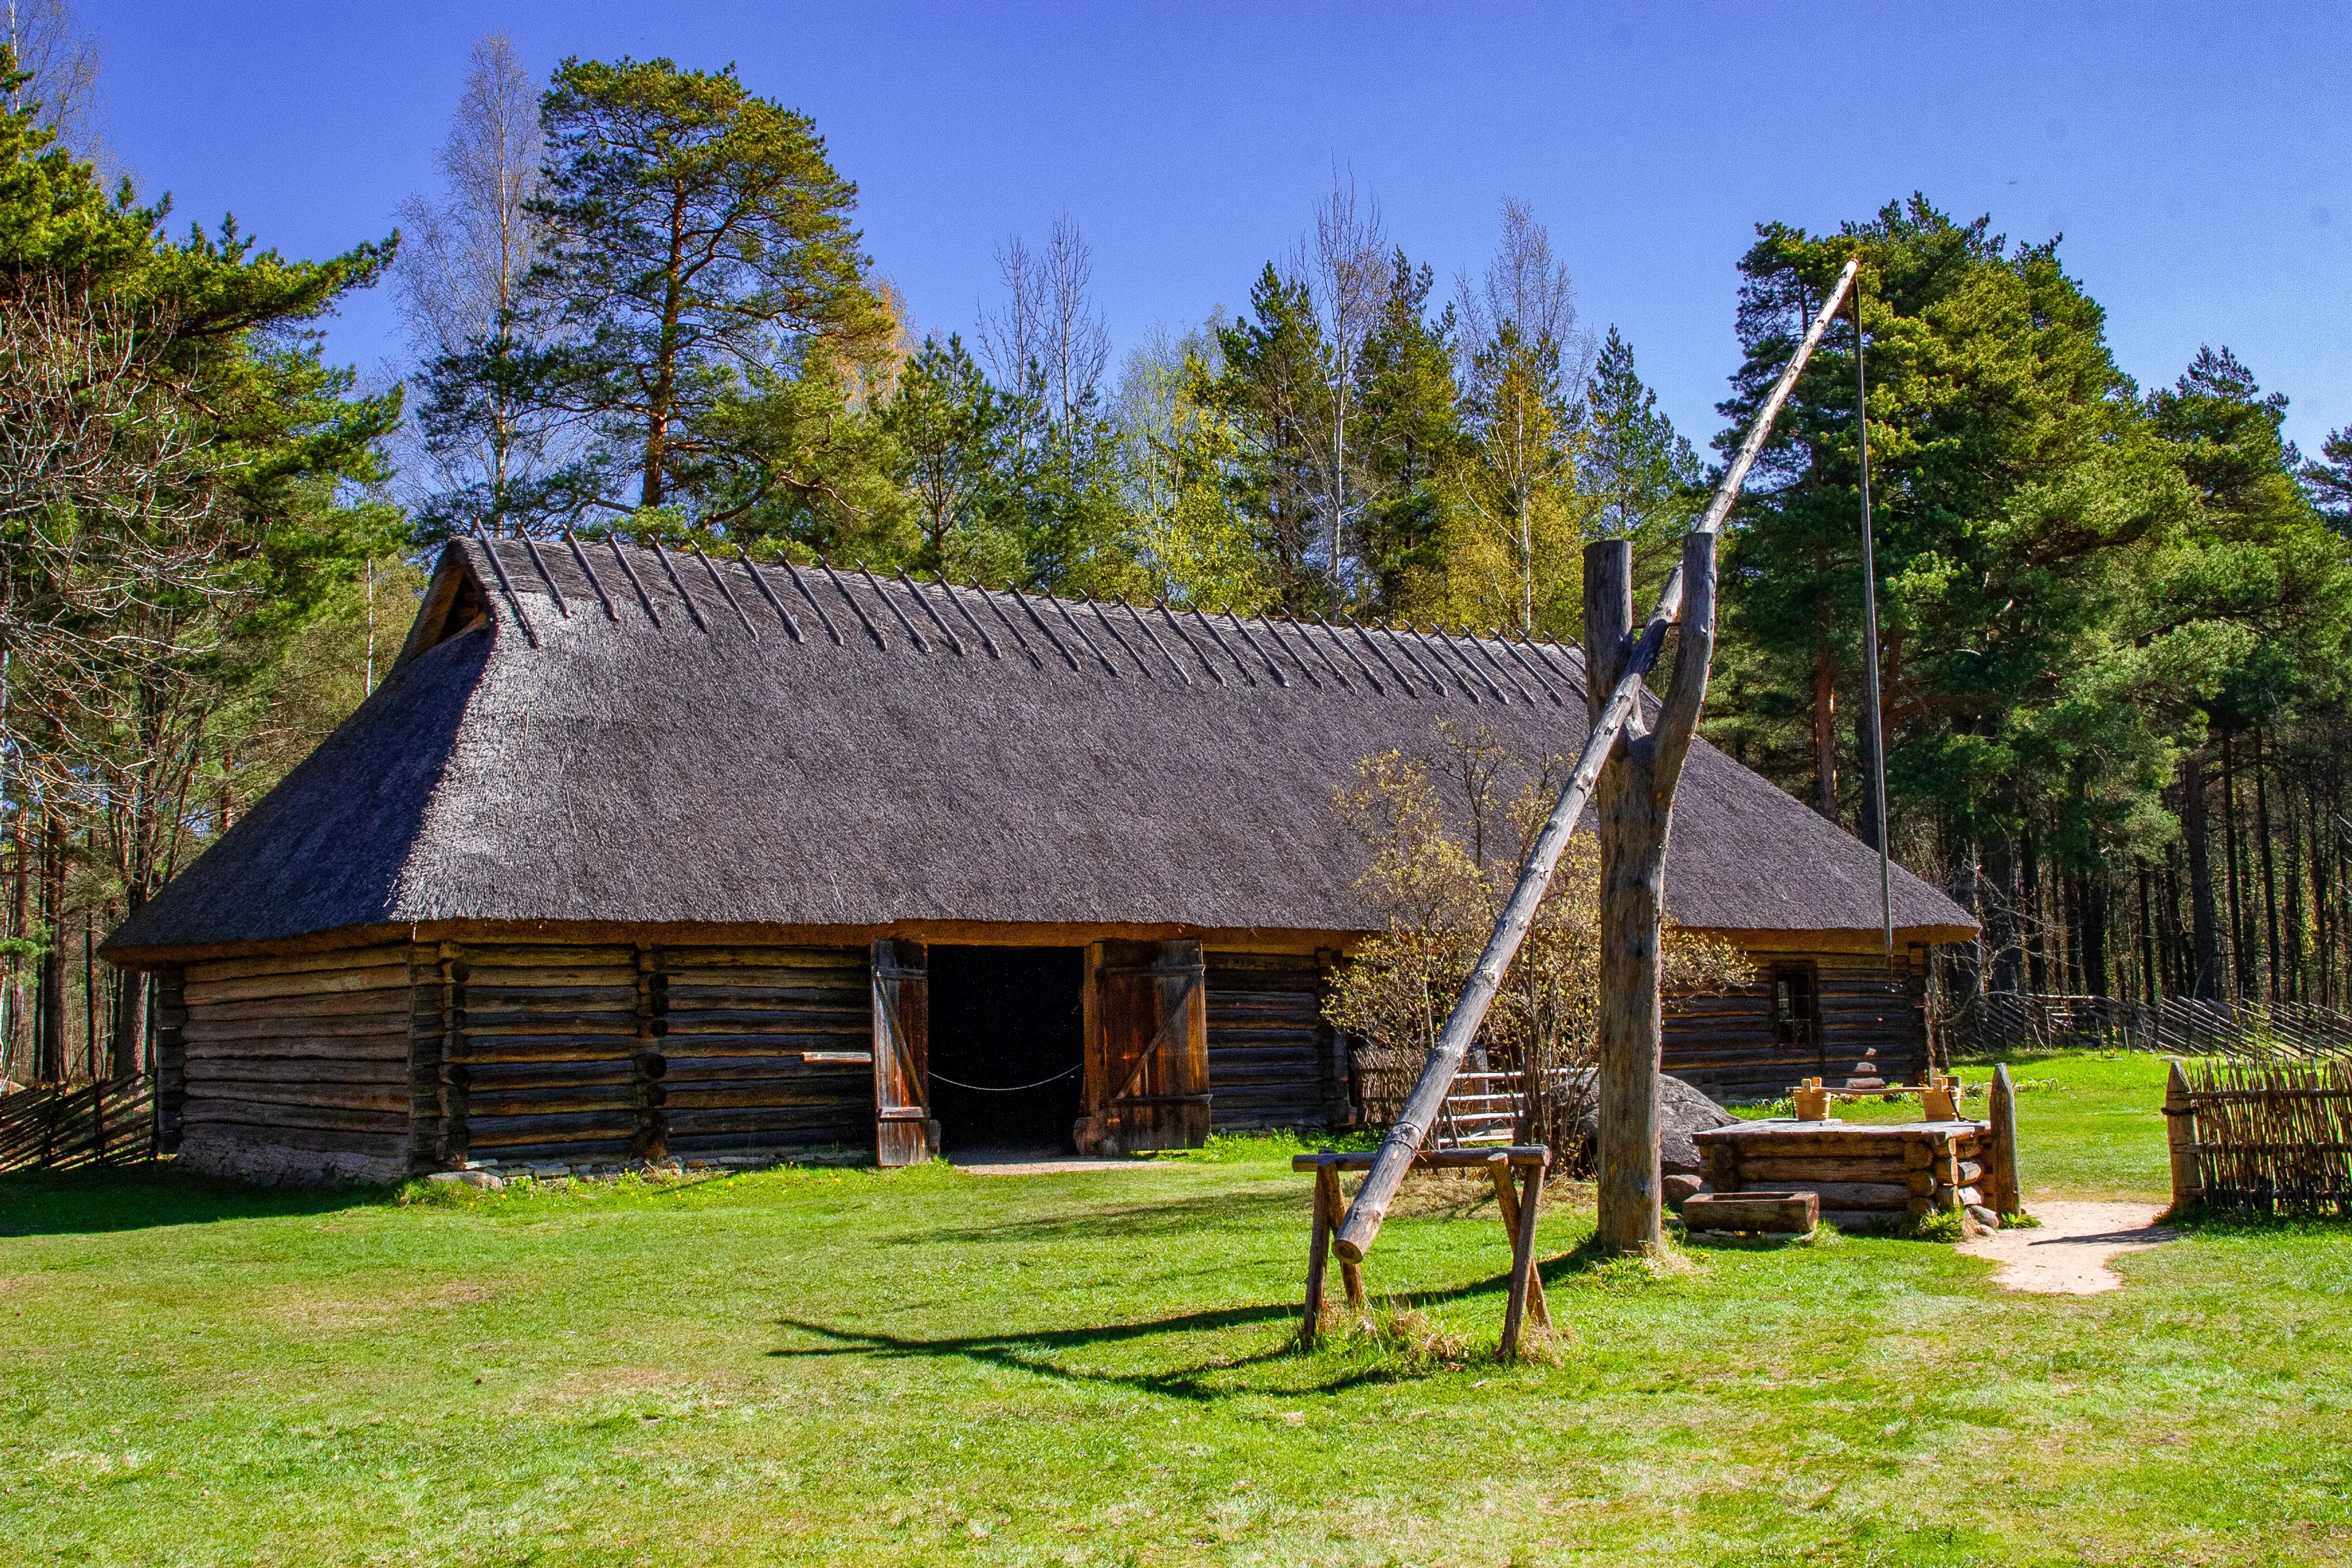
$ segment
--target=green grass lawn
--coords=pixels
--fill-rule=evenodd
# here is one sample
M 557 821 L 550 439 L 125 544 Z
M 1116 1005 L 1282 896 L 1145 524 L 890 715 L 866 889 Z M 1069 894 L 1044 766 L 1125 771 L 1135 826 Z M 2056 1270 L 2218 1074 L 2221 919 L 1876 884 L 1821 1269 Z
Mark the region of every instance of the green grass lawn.
M 1790 1247 L 1690 1247 L 1673 1272 L 1559 1257 L 1546 1270 L 1560 1339 L 1548 1364 L 1496 1365 L 1504 1247 L 1492 1209 L 1428 1188 L 1383 1234 L 1370 1272 L 1427 1324 L 1305 1355 L 1291 1349 L 1307 1230 L 1307 1186 L 1276 1142 L 1253 1142 L 1084 1176 L 973 1177 L 944 1170 L 770 1173 L 666 1189 L 625 1184 L 400 1205 L 378 1194 L 263 1193 L 152 1173 L 0 1178 L 0 1562 L 100 1563 L 1237 1563 L 2305 1562 L 2352 1558 L 2352 1231 L 2320 1226 L 2205 1227 L 2176 1246 L 2122 1260 L 2129 1289 L 2087 1300 L 2021 1299 L 1990 1288 L 1986 1265 L 1932 1244 L 1853 1239 Z M 2027 1185 L 2040 1193 L 2161 1194 L 2164 1172 L 2156 1064 L 2067 1057 L 2018 1065 Z M 1563 1202 L 1544 1225 L 1547 1252 L 1573 1254 L 1591 1213 Z

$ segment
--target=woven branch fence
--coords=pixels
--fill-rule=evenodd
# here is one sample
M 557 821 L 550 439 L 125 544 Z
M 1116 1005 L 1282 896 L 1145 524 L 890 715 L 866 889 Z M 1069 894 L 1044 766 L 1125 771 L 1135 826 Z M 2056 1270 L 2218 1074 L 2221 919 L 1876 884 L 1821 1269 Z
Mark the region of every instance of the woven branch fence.
M 2341 1059 L 2259 1063 L 2226 1058 L 2175 1063 L 2166 1106 L 2170 1130 L 2176 1203 L 2200 1202 L 2210 1207 L 2275 1213 L 2352 1215 L 2352 1065 Z
M 82 1085 L 25 1089 L 0 1097 L 0 1172 L 119 1163 L 147 1158 L 152 1154 L 152 1100 L 151 1080 L 139 1075 Z

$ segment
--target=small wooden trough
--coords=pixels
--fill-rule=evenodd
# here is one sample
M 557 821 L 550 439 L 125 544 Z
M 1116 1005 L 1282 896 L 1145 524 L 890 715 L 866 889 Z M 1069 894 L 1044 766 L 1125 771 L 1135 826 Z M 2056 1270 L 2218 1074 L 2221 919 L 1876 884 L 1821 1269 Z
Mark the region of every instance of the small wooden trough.
M 1818 1226 L 1821 1201 L 1813 1192 L 1755 1192 L 1724 1194 L 1704 1194 L 1686 1199 L 1680 1213 L 1689 1231 L 1741 1232 L 1771 1235 L 1807 1236 Z
M 1535 1235 L 1544 1177 L 1552 1157 L 1547 1145 L 1423 1151 L 1412 1157 L 1411 1171 L 1448 1170 L 1486 1173 L 1492 1181 L 1512 1258 L 1509 1290 L 1500 1349 L 1506 1360 L 1517 1356 L 1524 1323 L 1530 1319 L 1539 1326 L 1549 1326 L 1549 1310 L 1534 1258 Z M 1301 1336 L 1302 1343 L 1311 1350 L 1319 1340 L 1325 1280 L 1333 1233 L 1348 1210 L 1339 1173 L 1370 1170 L 1376 1152 L 1324 1151 L 1294 1156 L 1294 1171 L 1313 1172 L 1316 1181 L 1313 1226 Z M 1366 1300 L 1360 1263 L 1339 1259 L 1347 1300 L 1360 1308 Z
M 1708 1183 L 1717 1199 L 1752 1194 L 1803 1192 L 1818 1195 L 1819 1217 L 1846 1228 L 1895 1228 L 1908 1215 L 1985 1205 L 1991 1124 L 1965 1119 L 1888 1124 L 1849 1123 L 1835 1120 L 1770 1119 L 1696 1132 L 1694 1136 L 1705 1162 Z M 1691 1207 L 1706 1200 L 1695 1198 L 1684 1207 L 1686 1224 Z

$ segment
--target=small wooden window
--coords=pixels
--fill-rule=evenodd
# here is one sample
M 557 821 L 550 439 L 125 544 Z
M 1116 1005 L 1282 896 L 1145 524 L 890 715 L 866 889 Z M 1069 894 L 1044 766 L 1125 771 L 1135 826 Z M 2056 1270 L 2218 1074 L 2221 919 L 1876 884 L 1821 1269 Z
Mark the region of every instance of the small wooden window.
M 1816 1041 L 1815 975 L 1809 967 L 1777 967 L 1771 973 L 1773 1017 L 1776 1038 L 1783 1046 L 1811 1047 Z

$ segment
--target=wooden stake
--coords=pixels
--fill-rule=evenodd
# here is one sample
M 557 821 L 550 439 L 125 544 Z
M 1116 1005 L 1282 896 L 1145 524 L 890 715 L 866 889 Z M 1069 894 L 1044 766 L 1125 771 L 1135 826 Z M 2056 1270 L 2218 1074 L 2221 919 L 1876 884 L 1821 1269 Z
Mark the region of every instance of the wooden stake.
M 2180 1059 L 2171 1059 L 2163 1110 L 2166 1119 L 2171 1179 L 2172 1208 L 2175 1213 L 2183 1213 L 2200 1204 L 2201 1194 L 2195 1148 L 2197 1139 L 2193 1103 Z
M 1991 1130 L 1984 1164 L 1985 1177 L 1996 1212 L 2005 1215 L 2022 1212 L 2021 1190 L 2017 1163 L 2017 1136 L 2014 1089 L 2006 1063 L 1996 1066 L 1990 1093 L 1989 1116 Z

